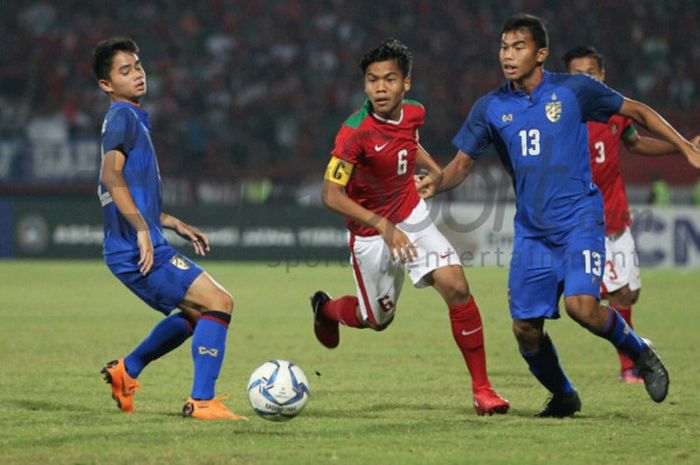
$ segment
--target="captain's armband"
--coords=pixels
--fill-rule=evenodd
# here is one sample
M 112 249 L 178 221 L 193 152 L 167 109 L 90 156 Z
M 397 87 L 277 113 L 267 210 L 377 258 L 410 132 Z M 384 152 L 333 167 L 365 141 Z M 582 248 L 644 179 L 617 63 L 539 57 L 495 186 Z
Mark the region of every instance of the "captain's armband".
M 327 167 L 324 178 L 329 181 L 339 185 L 344 186 L 348 183 L 355 165 L 336 157 L 332 157 Z

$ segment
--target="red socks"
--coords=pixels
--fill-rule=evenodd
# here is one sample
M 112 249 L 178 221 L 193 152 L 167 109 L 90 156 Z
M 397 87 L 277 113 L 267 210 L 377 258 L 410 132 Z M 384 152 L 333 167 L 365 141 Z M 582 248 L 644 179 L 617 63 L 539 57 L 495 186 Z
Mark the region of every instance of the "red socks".
M 328 301 L 322 309 L 323 315 L 330 320 L 338 322 L 349 327 L 362 328 L 363 326 L 357 319 L 356 313 L 356 308 L 359 302 L 357 297 L 353 296 L 345 296 L 337 299 Z
M 630 327 L 633 329 L 632 321 L 631 320 L 632 308 L 618 307 L 613 307 L 616 312 L 620 314 L 620 315 Z M 620 359 L 621 372 L 633 368 L 634 362 L 627 355 L 623 353 L 618 351 L 619 361 Z
M 482 323 L 478 307 L 472 295 L 469 301 L 465 304 L 457 306 L 449 306 L 449 312 L 453 336 L 465 360 L 472 379 L 473 390 L 490 386 L 490 382 L 487 375 Z

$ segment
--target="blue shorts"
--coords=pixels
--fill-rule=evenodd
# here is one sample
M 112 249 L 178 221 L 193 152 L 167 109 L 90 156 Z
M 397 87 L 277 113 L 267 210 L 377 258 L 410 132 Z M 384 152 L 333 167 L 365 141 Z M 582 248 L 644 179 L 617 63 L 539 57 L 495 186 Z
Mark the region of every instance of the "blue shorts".
M 509 272 L 509 300 L 512 319 L 559 318 L 559 309 L 558 302 L 563 292 L 565 296 L 580 295 L 591 295 L 599 299 L 605 259 L 604 227 L 577 228 L 540 237 L 516 237 Z
M 136 295 L 151 307 L 167 315 L 183 301 L 184 297 L 194 280 L 202 273 L 203 269 L 168 245 L 161 245 L 154 250 L 154 264 L 149 273 L 145 276 L 140 273 L 138 263 L 139 255 L 126 257 L 118 263 L 108 263 L 108 267 L 117 278 Z

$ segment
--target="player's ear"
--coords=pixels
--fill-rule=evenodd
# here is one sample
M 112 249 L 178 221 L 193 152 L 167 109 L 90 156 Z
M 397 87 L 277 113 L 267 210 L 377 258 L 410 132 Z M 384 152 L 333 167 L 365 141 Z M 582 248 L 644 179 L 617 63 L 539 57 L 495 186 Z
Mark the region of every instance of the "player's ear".
M 110 82 L 109 81 L 104 79 L 100 79 L 98 82 L 100 89 L 106 93 L 110 93 L 114 90 L 113 89 Z
M 403 82 L 404 92 L 408 92 L 411 88 L 411 76 L 409 75 L 405 77 L 404 78 Z
M 548 56 L 549 52 L 548 48 L 544 47 L 538 50 L 536 55 L 536 59 L 539 64 L 543 64 L 546 59 Z

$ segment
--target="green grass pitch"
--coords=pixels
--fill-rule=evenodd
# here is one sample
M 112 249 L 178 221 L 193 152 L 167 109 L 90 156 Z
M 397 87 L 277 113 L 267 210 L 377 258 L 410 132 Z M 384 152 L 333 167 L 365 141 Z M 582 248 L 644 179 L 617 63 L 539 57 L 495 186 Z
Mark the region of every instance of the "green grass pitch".
M 589 334 L 567 317 L 548 325 L 564 366 L 582 396 L 583 411 L 572 420 L 532 419 L 548 395 L 529 373 L 511 334 L 505 287 L 507 269 L 467 269 L 467 275 L 482 312 L 492 384 L 513 403 L 508 416 L 477 417 L 472 409 L 468 375 L 451 335 L 446 309 L 435 290 L 405 287 L 394 324 L 382 333 L 341 328 L 341 345 L 332 352 L 321 347 L 314 338 L 308 296 L 319 287 L 336 296 L 355 292 L 349 266 L 333 265 L 291 267 L 202 261 L 207 270 L 233 294 L 236 302 L 225 361 L 217 389 L 232 394 L 227 403 L 234 411 L 251 417 L 248 423 L 197 422 L 178 415 L 191 386 L 192 369 L 189 343 L 147 367 L 140 377 L 142 391 L 137 394 L 135 415 L 120 414 L 98 372 L 106 361 L 123 356 L 148 333 L 161 315 L 149 309 L 120 284 L 100 261 L 0 261 L 0 464 L 315 464 L 483 464 L 699 463 L 700 370 L 696 351 L 699 329 L 700 271 L 644 270 L 644 288 L 633 317 L 640 333 L 653 339 L 672 376 L 669 398 L 660 406 L 649 400 L 642 386 L 623 385 L 618 379 L 617 355 L 608 343 Z M 299 364 L 308 376 L 313 395 L 301 416 L 287 423 L 272 423 L 256 417 L 248 405 L 245 389 L 251 371 L 269 358 L 288 358 Z

